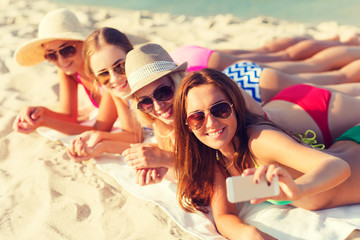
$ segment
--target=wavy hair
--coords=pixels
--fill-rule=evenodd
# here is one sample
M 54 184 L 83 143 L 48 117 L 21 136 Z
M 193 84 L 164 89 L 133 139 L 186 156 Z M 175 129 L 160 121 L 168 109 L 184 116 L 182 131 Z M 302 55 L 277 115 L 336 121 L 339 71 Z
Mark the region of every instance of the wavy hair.
M 239 87 L 234 81 L 224 74 L 216 70 L 210 69 L 204 69 L 198 72 L 193 72 L 183 79 L 175 95 L 174 104 L 174 111 L 175 141 L 176 155 L 174 165 L 178 180 L 177 197 L 180 204 L 183 209 L 190 212 L 200 211 L 204 212 L 208 211 L 206 207 L 210 204 L 210 200 L 213 194 L 214 180 L 214 172 L 216 164 L 220 164 L 216 159 L 216 150 L 211 148 L 199 141 L 186 124 L 187 113 L 186 115 L 187 96 L 190 89 L 198 86 L 211 84 L 224 93 L 227 98 L 233 105 L 234 112 L 237 119 L 237 128 L 235 134 L 239 141 L 239 145 L 236 150 L 238 154 L 234 161 L 234 165 L 240 172 L 249 167 L 249 163 L 245 161 L 245 157 L 250 153 L 248 146 L 247 126 L 255 124 L 267 124 L 274 125 L 263 117 L 250 112 L 246 107 L 245 102 Z

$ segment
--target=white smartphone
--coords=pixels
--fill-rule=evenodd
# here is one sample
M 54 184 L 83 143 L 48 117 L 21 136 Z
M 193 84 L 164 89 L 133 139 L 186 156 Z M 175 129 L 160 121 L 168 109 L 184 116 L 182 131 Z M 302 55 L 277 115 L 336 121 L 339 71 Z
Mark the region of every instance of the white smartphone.
M 280 191 L 278 181 L 278 176 L 274 177 L 271 185 L 268 185 L 264 175 L 258 184 L 254 183 L 252 179 L 253 179 L 253 174 L 248 176 L 238 176 L 228 177 L 226 180 L 227 197 L 229 201 L 233 203 L 251 200 L 254 199 L 270 197 L 279 195 Z

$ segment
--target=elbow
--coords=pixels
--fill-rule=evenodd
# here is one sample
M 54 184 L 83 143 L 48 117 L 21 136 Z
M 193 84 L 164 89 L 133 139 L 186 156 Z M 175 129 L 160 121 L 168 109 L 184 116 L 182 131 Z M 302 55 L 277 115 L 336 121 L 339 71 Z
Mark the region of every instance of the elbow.
M 342 161 L 341 165 L 342 164 L 341 168 L 336 168 L 338 169 L 342 169 L 342 171 L 343 181 L 344 181 L 351 176 L 351 169 L 350 165 L 345 161 L 343 159 Z

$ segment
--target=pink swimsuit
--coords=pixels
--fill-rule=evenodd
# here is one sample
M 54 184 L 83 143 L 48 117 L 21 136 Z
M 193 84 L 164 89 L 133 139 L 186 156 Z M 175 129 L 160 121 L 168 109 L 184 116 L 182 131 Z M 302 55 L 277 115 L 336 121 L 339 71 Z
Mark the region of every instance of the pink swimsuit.
M 194 71 L 200 71 L 200 70 L 208 67 L 208 62 L 211 55 L 214 51 L 209 49 L 193 45 L 186 45 L 176 49 L 176 50 L 171 53 L 170 54 L 174 61 L 178 64 L 183 64 L 181 63 L 186 62 L 188 63 L 188 67 L 187 71 L 191 72 Z
M 97 102 L 92 98 L 90 93 L 86 87 L 84 85 L 81 80 L 80 74 L 78 73 L 77 72 L 77 77 L 78 83 L 82 85 L 88 96 L 93 105 L 97 108 L 99 108 L 99 104 L 97 104 Z
M 325 89 L 315 87 L 308 85 L 303 84 L 299 84 L 284 89 L 271 99 L 271 101 L 277 100 L 281 100 L 290 102 L 298 105 L 306 111 L 316 123 L 320 129 L 322 133 L 324 140 L 325 146 L 328 147 L 333 143 L 329 128 L 328 119 L 328 114 L 329 104 L 331 97 L 331 92 Z

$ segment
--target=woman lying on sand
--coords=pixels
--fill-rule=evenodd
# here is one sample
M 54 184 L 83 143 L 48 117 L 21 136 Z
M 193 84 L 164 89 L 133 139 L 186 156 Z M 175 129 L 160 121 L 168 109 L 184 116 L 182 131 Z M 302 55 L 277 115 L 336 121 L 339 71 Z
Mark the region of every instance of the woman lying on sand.
M 267 102 L 280 91 L 285 88 L 296 84 L 305 83 L 311 84 L 354 96 L 359 96 L 360 90 L 360 84 L 340 84 L 343 83 L 349 83 L 360 82 L 360 60 L 355 60 L 360 58 L 360 47 L 352 47 L 342 46 L 329 48 L 320 52 L 312 57 L 303 61 L 292 61 L 267 63 L 264 67 L 252 62 L 229 58 L 226 54 L 195 46 L 181 48 L 171 54 L 175 62 L 179 62 L 188 61 L 188 71 L 199 70 L 207 67 L 216 69 L 223 72 L 234 80 L 252 96 L 259 102 L 263 103 Z M 346 63 L 341 69 L 326 72 L 304 73 L 297 73 L 301 68 L 304 72 L 317 68 L 319 69 L 315 71 L 326 70 L 333 68 L 330 66 L 340 66 Z M 290 74 L 285 71 L 289 69 L 293 69 L 295 73 Z M 275 68 L 271 67 L 276 64 Z
M 67 134 L 78 134 L 92 129 L 101 130 L 104 136 L 103 139 L 123 139 L 125 146 L 128 147 L 130 143 L 142 142 L 142 133 L 138 123 L 131 113 L 128 102 L 123 100 L 119 97 L 109 88 L 97 85 L 94 76 L 86 72 L 86 66 L 89 64 L 82 58 L 82 49 L 90 43 L 84 42 L 85 36 L 83 28 L 74 14 L 68 10 L 64 9 L 59 9 L 48 13 L 42 20 L 39 26 L 39 37 L 19 48 L 14 56 L 21 65 L 32 65 L 47 60 L 56 66 L 60 77 L 59 90 L 60 112 L 56 112 L 44 107 L 28 107 L 19 114 L 15 120 L 13 126 L 16 131 L 24 133 L 30 133 L 38 128 L 42 126 L 51 128 Z M 118 45 L 117 51 L 121 56 L 111 69 L 112 75 L 121 80 L 124 86 L 116 86 L 119 89 L 126 87 L 126 82 L 124 67 L 124 60 L 127 52 L 131 50 L 133 46 L 124 34 L 110 29 L 106 29 L 102 33 L 100 41 L 110 39 Z M 77 93 L 79 83 L 83 86 L 94 106 L 99 108 L 99 112 L 97 116 L 96 121 L 92 126 L 81 125 L 77 119 L 78 113 L 78 108 Z M 108 133 L 113 127 L 118 115 L 122 116 L 120 120 L 122 131 L 115 134 Z M 102 83 L 107 79 L 106 73 L 108 73 L 105 68 L 101 76 L 96 79 Z M 99 33 L 99 31 L 92 35 L 95 39 L 94 35 Z M 85 151 L 81 149 L 78 151 Z
M 355 34 L 344 41 L 340 41 L 339 35 L 326 40 L 319 40 L 302 37 L 292 37 L 275 39 L 267 43 L 262 47 L 253 50 L 221 49 L 214 50 L 215 55 L 220 53 L 235 61 L 244 60 L 259 62 L 289 61 L 295 61 L 304 60 L 327 48 L 337 46 L 354 46 L 359 45 L 359 37 Z M 188 48 L 191 48 L 195 46 L 183 46 L 176 51 L 183 52 Z
M 176 153 L 174 165 L 178 182 L 178 197 L 180 204 L 185 210 L 193 212 L 200 211 L 207 212 L 206 206 L 210 205 L 218 231 L 224 236 L 230 239 L 275 239 L 260 230 L 248 225 L 239 218 L 236 205 L 229 202 L 226 197 L 225 179 L 230 176 L 243 175 L 253 175 L 253 182 L 258 183 L 263 175 L 270 184 L 275 176 L 279 176 L 280 194 L 270 199 L 273 204 L 289 204 L 306 209 L 315 210 L 340 206 L 360 202 L 360 191 L 354 191 L 359 181 L 360 162 L 358 158 L 360 125 L 352 128 L 337 139 L 335 143 L 327 150 L 319 151 L 302 142 L 298 137 L 287 132 L 282 126 L 270 121 L 263 115 L 254 114 L 248 107 L 243 94 L 232 80 L 222 73 L 211 69 L 205 69 L 198 72 L 194 72 L 184 78 L 174 98 Z M 254 199 L 251 203 L 259 203 L 268 199 Z

